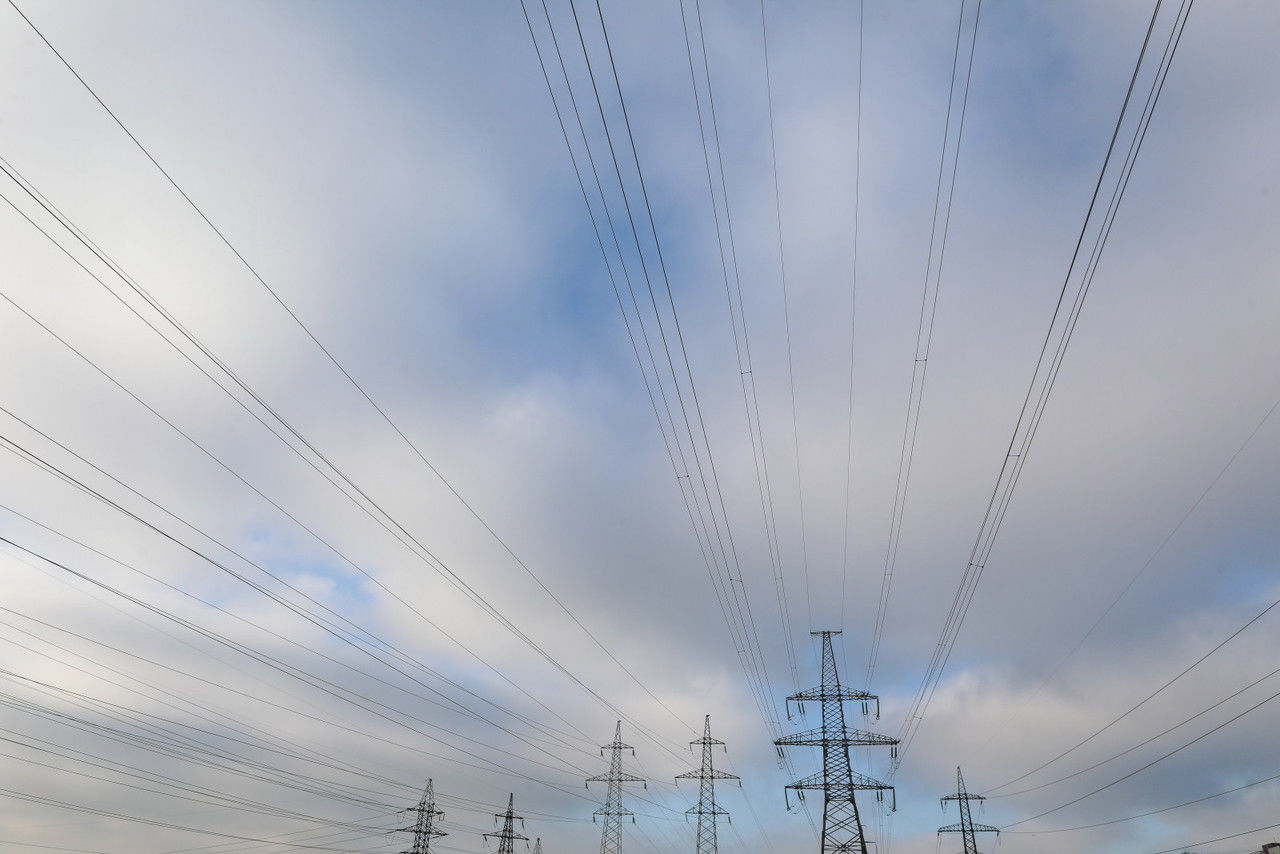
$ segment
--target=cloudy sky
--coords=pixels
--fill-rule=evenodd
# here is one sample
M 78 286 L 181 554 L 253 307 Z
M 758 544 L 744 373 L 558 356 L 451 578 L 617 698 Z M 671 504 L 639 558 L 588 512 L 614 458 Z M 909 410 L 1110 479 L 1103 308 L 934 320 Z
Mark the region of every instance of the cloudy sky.
M 859 803 L 874 850 L 925 854 L 961 844 L 936 834 L 959 765 L 971 790 L 989 795 L 978 819 L 1005 829 L 985 850 L 1247 852 L 1278 836 L 1280 667 L 1280 525 L 1280 316 L 1279 7 L 1264 0 L 1205 1 L 1192 9 L 1079 315 L 1069 310 L 1180 8 L 1161 7 L 1076 269 L 1067 273 L 1152 15 L 1152 2 L 766 2 L 769 75 L 756 0 L 528 1 L 516 1 L 407 3 L 20 2 L 0 12 L 0 714 L 0 849 L 27 852 L 397 851 L 426 778 L 445 812 L 443 851 L 478 852 L 509 793 L 548 854 L 598 847 L 601 753 L 620 718 L 628 769 L 650 782 L 628 788 L 627 852 L 693 850 L 690 742 L 707 714 L 743 787 L 720 786 L 722 848 L 766 854 L 813 850 L 820 796 L 786 810 L 783 785 L 821 768 L 814 748 L 775 753 L 773 738 L 820 723 L 814 705 L 789 722 L 782 699 L 820 678 L 814 630 L 844 629 L 834 644 L 846 683 L 864 688 L 873 644 L 880 720 L 849 706 L 850 725 L 912 738 L 896 768 L 884 749 L 853 751 L 855 770 L 896 785 L 896 813 L 867 793 Z M 1028 454 L 1005 460 L 1031 383 L 1033 404 L 1064 330 L 1072 333 Z M 943 634 L 977 536 L 997 532 L 958 634 Z M 1010 497 L 997 529 L 983 518 L 994 491 Z M 937 682 L 926 678 L 939 637 L 951 652 Z M 905 425 L 911 478 L 897 491 Z

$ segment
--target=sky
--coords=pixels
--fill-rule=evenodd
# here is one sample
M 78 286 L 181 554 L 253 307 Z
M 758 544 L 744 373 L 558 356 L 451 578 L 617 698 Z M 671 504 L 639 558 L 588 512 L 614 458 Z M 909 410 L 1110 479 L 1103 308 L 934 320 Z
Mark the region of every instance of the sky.
M 896 765 L 885 748 L 854 748 L 853 770 L 893 784 L 897 798 L 858 797 L 872 851 L 930 854 L 951 848 L 957 766 L 969 791 L 988 795 L 974 817 L 1004 831 L 980 840 L 984 851 L 1249 852 L 1280 836 L 1279 663 L 1280 329 L 1280 94 L 1279 7 L 1259 0 L 1194 5 L 1079 314 L 1054 311 L 1083 281 L 1071 257 L 1084 227 L 1089 249 L 1119 171 L 1100 172 L 1153 11 L 1151 2 L 783 2 L 760 2 L 575 0 L 405 3 L 17 2 L 0 11 L 0 594 L 0 849 L 24 852 L 398 851 L 427 778 L 445 814 L 440 851 L 480 853 L 509 794 L 547 854 L 597 849 L 606 745 L 620 719 L 628 769 L 626 852 L 694 851 L 692 742 L 709 714 L 721 766 L 742 780 L 718 785 L 721 848 L 758 854 L 814 850 L 821 795 L 784 796 L 784 785 L 822 768 L 815 748 L 774 749 L 774 739 L 821 723 L 783 699 L 820 681 L 818 630 L 831 630 L 843 682 L 879 696 L 879 719 L 848 704 L 849 725 L 897 737 L 917 715 Z M 923 712 L 914 704 L 1001 477 L 1043 345 L 1070 327 L 1069 343 L 949 655 Z M 1115 158 L 1126 152 L 1179 4 L 1162 3 Z M 898 490 L 904 435 L 914 438 L 905 493 Z M 924 385 L 917 332 L 930 330 Z

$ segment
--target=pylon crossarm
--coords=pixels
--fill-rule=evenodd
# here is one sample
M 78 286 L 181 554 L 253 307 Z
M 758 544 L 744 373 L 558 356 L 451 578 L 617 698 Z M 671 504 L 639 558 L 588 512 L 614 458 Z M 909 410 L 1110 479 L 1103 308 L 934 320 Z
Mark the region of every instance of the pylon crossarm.
M 798 692 L 786 698 L 788 702 L 854 701 L 867 701 L 878 700 L 878 696 L 865 691 L 850 688 L 842 686 L 819 686 Z
M 895 746 L 900 742 L 897 738 L 857 729 L 846 729 L 844 735 L 832 737 L 822 728 L 816 728 L 777 739 L 774 743 L 778 746 L 818 746 L 822 747 L 841 746 Z
M 587 783 L 594 782 L 610 782 L 612 779 L 620 782 L 646 782 L 645 778 L 624 773 L 614 776 L 607 774 L 587 778 Z
M 850 788 L 856 790 L 893 790 L 894 786 L 869 777 L 850 770 Z M 831 788 L 831 784 L 825 779 L 823 773 L 816 773 L 787 785 L 785 789 L 802 790 L 822 790 Z
M 944 803 L 948 801 L 958 801 L 962 800 L 975 801 L 985 801 L 987 797 L 983 796 L 966 793 L 963 795 L 958 795 L 956 794 L 945 796 L 941 799 Z
M 854 740 L 850 744 L 866 745 L 889 746 L 894 746 L 898 745 L 900 740 L 897 738 L 859 729 L 849 729 L 848 731 Z
M 634 814 L 629 808 L 619 806 L 614 808 L 599 808 L 593 812 L 593 816 L 629 816 Z
M 702 815 L 729 816 L 728 811 L 718 806 L 704 807 L 695 806 L 685 811 L 686 816 L 695 815 Z
M 694 779 L 698 780 L 707 779 L 729 779 L 738 780 L 738 776 L 716 769 L 708 770 L 696 770 L 676 775 L 675 780 L 686 779 Z
M 603 745 L 599 748 L 602 753 L 606 750 L 615 750 L 613 749 L 630 751 L 634 754 L 634 747 L 631 745 L 623 743 L 619 741 L 615 741 L 608 744 Z

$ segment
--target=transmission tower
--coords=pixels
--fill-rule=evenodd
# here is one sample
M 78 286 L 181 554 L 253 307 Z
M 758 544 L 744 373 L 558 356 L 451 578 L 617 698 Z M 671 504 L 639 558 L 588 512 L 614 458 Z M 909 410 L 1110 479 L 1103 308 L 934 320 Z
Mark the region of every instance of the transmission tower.
M 697 815 L 697 825 L 696 854 L 717 854 L 717 816 L 723 815 L 728 817 L 728 812 L 717 805 L 715 798 L 714 781 L 718 779 L 739 780 L 737 776 L 715 769 L 713 765 L 713 745 L 723 746 L 725 742 L 711 738 L 710 716 L 706 715 L 704 723 L 704 734 L 702 738 L 691 742 L 690 746 L 701 746 L 701 765 L 699 769 L 681 774 L 675 778 L 677 782 L 682 779 L 695 779 L 700 781 L 699 800 L 697 806 L 686 811 L 686 815 Z
M 878 718 L 878 698 L 874 695 L 840 686 L 831 638 L 840 631 L 819 631 L 810 633 L 822 637 L 822 666 L 820 686 L 787 697 L 787 711 L 790 718 L 790 703 L 795 702 L 803 715 L 805 701 L 820 702 L 822 711 L 822 727 L 777 739 L 775 743 L 781 755 L 781 748 L 791 746 L 820 746 L 823 754 L 823 771 L 785 786 L 787 790 L 795 789 L 802 801 L 806 790 L 821 790 L 824 794 L 821 854 L 868 854 L 855 796 L 856 790 L 875 790 L 879 801 L 883 801 L 885 791 L 893 792 L 892 786 L 855 772 L 850 768 L 849 747 L 860 745 L 888 746 L 896 758 L 898 739 L 862 730 L 846 728 L 844 702 L 861 701 L 863 713 L 867 714 L 870 701 L 876 701 Z
M 975 824 L 972 819 L 970 802 L 986 800 L 983 796 L 971 794 L 966 791 L 960 768 L 957 766 L 957 792 L 940 799 L 944 810 L 948 801 L 957 801 L 960 809 L 960 822 L 938 828 L 938 833 L 961 833 L 963 842 L 963 854 L 979 854 L 975 835 L 980 832 L 991 832 L 999 834 L 999 829 L 993 826 L 982 824 Z
M 532 854 L 542 854 L 542 844 L 539 836 L 535 841 Z
M 621 742 L 621 722 L 617 721 L 615 732 L 615 736 L 612 742 L 601 747 L 602 757 L 605 750 L 610 751 L 610 766 L 607 774 L 595 776 L 587 779 L 588 787 L 590 782 L 606 782 L 607 792 L 604 806 L 593 813 L 593 821 L 598 817 L 603 817 L 603 826 L 600 853 L 605 854 L 622 854 L 621 823 L 624 817 L 631 816 L 634 824 L 634 814 L 622 805 L 622 784 L 628 782 L 638 782 L 645 783 L 644 779 L 624 772 L 622 764 L 622 752 L 629 749 L 634 757 L 634 748 Z
M 527 842 L 528 837 L 516 832 L 514 828 L 515 821 L 520 821 L 523 829 L 524 818 L 514 814 L 514 795 L 510 794 L 507 808 L 505 813 L 495 813 L 495 819 L 502 821 L 502 830 L 483 834 L 485 839 L 492 837 L 499 839 L 498 854 L 514 854 L 515 843 L 518 839 Z
M 406 811 L 416 813 L 416 818 L 413 826 L 401 829 L 405 832 L 411 832 L 415 835 L 412 847 L 400 854 L 430 854 L 431 840 L 448 834 L 437 828 L 436 823 L 445 815 L 436 806 L 434 798 L 433 781 L 429 778 L 422 797 L 416 807 L 411 807 Z

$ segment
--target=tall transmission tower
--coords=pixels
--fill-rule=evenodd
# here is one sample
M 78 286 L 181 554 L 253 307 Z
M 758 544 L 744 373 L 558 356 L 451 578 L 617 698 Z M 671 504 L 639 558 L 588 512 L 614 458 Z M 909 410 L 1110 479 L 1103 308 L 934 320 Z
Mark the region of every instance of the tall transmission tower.
M 416 813 L 414 825 L 401 830 L 414 834 L 413 846 L 400 854 L 430 854 L 431 840 L 448 834 L 444 831 L 437 828 L 437 821 L 443 818 L 443 812 L 437 808 L 434 800 L 433 781 L 429 778 L 422 796 L 416 807 L 410 807 L 406 811 Z
M 717 854 L 717 817 L 721 815 L 728 817 L 728 812 L 717 805 L 715 798 L 714 781 L 718 779 L 729 780 L 739 780 L 737 776 L 715 769 L 713 765 L 713 745 L 723 746 L 725 742 L 711 738 L 710 715 L 705 716 L 703 737 L 690 743 L 691 747 L 701 746 L 701 765 L 699 769 L 681 774 L 675 778 L 677 782 L 682 779 L 695 779 L 701 782 L 697 806 L 686 811 L 686 815 L 697 815 L 697 825 L 696 854 Z
M 893 792 L 892 786 L 852 771 L 848 747 L 860 745 L 888 746 L 895 757 L 899 739 L 862 730 L 846 728 L 844 702 L 861 701 L 863 713 L 867 714 L 871 700 L 876 702 L 878 719 L 879 700 L 875 695 L 841 686 L 831 640 L 840 631 L 817 631 L 810 634 L 822 637 L 822 658 L 821 685 L 787 697 L 787 711 L 790 718 L 790 704 L 795 701 L 803 715 L 805 701 L 820 702 L 822 711 L 822 727 L 777 739 L 775 743 L 781 755 L 783 746 L 817 746 L 823 749 L 823 771 L 785 786 L 787 790 L 795 790 L 802 801 L 806 790 L 821 790 L 824 794 L 821 854 L 868 854 L 855 796 L 857 790 L 874 790 L 879 801 L 883 801 L 885 791 Z
M 539 836 L 535 841 L 532 854 L 543 854 L 542 844 Z
M 510 794 L 507 808 L 505 813 L 495 813 L 495 819 L 502 821 L 502 830 L 483 834 L 485 839 L 492 837 L 499 839 L 498 854 L 514 854 L 515 842 L 520 839 L 527 842 L 528 837 L 516 832 L 514 828 L 515 821 L 519 820 L 523 829 L 523 817 L 514 815 L 514 795 Z
M 957 766 L 957 792 L 940 799 L 944 811 L 949 800 L 958 802 L 960 810 L 960 822 L 940 827 L 937 833 L 961 833 L 963 842 L 963 854 L 979 854 L 975 834 L 982 832 L 992 832 L 999 834 L 999 829 L 993 826 L 973 823 L 970 802 L 986 800 L 983 796 L 971 794 L 966 791 L 961 771 Z
M 648 786 L 644 779 L 624 772 L 622 762 L 622 752 L 629 749 L 634 757 L 634 747 L 621 742 L 621 722 L 617 721 L 614 738 L 612 742 L 601 747 L 601 756 L 605 750 L 610 751 L 610 766 L 607 774 L 595 776 L 587 779 L 588 788 L 590 782 L 606 782 L 607 792 L 604 806 L 593 813 L 593 821 L 598 817 L 603 817 L 603 825 L 600 854 L 622 854 L 621 822 L 624 817 L 631 816 L 634 824 L 634 814 L 622 805 L 622 784 L 628 782 L 641 782 Z

